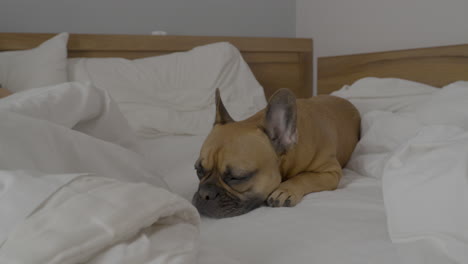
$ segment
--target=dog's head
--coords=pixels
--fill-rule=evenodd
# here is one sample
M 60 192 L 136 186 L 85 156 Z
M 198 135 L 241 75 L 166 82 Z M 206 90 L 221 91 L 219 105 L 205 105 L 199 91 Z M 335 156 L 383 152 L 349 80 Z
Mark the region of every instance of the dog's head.
M 194 166 L 200 181 L 198 191 L 194 194 L 193 203 L 200 213 L 210 217 L 219 218 L 234 216 L 246 213 L 262 205 L 270 193 L 276 189 L 282 180 L 279 168 L 279 159 L 297 142 L 296 121 L 296 101 L 294 96 L 288 89 L 281 89 L 273 95 L 269 101 L 267 108 L 247 120 L 236 122 L 232 119 L 221 101 L 219 90 L 216 91 L 216 118 L 212 130 L 206 139 L 201 149 L 199 158 Z

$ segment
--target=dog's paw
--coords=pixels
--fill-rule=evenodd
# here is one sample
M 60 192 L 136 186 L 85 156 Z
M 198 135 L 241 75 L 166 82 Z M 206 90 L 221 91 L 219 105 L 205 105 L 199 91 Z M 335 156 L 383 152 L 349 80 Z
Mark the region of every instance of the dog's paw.
M 278 188 L 269 195 L 266 202 L 268 206 L 273 207 L 292 207 L 299 203 L 302 199 L 303 195 L 296 192 L 291 188 L 285 187 L 287 186 L 281 186 L 284 184 L 281 184 Z

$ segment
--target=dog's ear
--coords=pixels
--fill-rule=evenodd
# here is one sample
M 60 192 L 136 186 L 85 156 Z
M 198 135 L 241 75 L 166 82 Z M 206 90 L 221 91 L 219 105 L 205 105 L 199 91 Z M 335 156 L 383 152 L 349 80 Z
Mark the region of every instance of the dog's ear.
M 214 125 L 219 124 L 224 124 L 232 122 L 234 122 L 234 121 L 229 114 L 226 109 L 221 99 L 219 88 L 217 88 L 216 91 L 215 102 L 216 100 L 216 116 Z
M 293 93 L 287 89 L 281 89 L 274 93 L 270 99 L 266 110 L 264 122 L 264 129 L 277 153 L 282 154 L 285 152 L 297 142 L 297 129 L 296 124 L 297 120 L 296 99 Z

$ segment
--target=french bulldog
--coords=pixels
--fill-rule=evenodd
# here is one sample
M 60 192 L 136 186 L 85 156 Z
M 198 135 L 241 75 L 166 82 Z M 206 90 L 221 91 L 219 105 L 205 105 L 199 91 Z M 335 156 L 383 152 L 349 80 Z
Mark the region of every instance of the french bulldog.
M 231 117 L 222 102 L 219 91 L 216 89 L 216 117 L 211 131 L 203 143 L 195 168 L 200 181 L 198 191 L 194 194 L 192 202 L 202 215 L 214 218 L 232 217 L 246 213 L 264 204 L 273 207 L 292 207 L 299 203 L 306 194 L 336 189 L 342 176 L 342 168 L 348 161 L 359 139 L 360 133 L 360 116 L 358 110 L 348 101 L 338 97 L 326 95 L 317 96 L 306 99 L 297 99 L 289 89 L 281 89 L 272 95 L 266 108 L 245 120 L 236 122 Z

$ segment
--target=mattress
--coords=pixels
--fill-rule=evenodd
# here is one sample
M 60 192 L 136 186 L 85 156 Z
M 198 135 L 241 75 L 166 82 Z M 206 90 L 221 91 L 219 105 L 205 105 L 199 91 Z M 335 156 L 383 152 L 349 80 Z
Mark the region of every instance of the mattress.
M 201 247 L 214 254 L 243 263 L 398 263 L 397 250 L 389 238 L 380 180 L 360 175 L 346 168 L 338 190 L 308 194 L 301 203 L 292 208 L 277 208 L 261 207 L 244 215 L 222 219 L 212 219 L 203 217 L 200 229 Z M 203 136 L 165 136 L 157 139 L 146 139 L 139 142 L 142 150 L 150 161 L 155 170 L 159 172 L 172 190 L 189 201 L 199 185 L 194 169 L 194 165 L 204 138 Z

